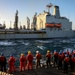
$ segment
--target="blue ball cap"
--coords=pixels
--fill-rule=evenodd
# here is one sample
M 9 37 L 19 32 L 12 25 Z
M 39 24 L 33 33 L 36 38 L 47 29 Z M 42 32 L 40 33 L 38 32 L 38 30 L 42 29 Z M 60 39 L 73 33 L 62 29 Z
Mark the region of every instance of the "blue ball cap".
M 12 57 L 14 55 L 12 54 L 9 56 Z
M 56 50 L 53 51 L 56 52 Z

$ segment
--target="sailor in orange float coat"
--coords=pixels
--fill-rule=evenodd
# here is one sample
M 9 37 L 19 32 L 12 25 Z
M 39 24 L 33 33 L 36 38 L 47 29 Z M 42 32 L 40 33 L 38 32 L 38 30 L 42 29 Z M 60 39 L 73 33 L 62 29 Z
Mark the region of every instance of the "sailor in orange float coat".
M 6 63 L 6 58 L 3 53 L 1 53 L 0 60 L 0 71 L 2 71 L 6 72 L 6 65 L 7 61 Z
M 41 67 L 40 63 L 41 55 L 39 51 L 36 51 L 36 67 Z
M 62 69 L 62 65 L 63 57 L 61 50 L 58 55 L 58 69 Z
M 72 62 L 73 67 L 72 65 L 72 71 L 75 72 L 75 55 L 74 53 L 72 59 L 71 57 L 73 64 Z
M 27 69 L 32 69 L 33 67 L 32 68 L 33 64 L 32 61 L 33 63 L 33 54 L 32 56 L 31 51 L 28 51 L 28 55 L 26 56 L 27 62 Z
M 16 65 L 14 65 L 16 60 L 13 55 L 10 55 L 10 58 L 8 60 L 9 66 L 9 70 L 11 74 L 14 70 L 14 73 L 16 71 L 15 66 Z
M 24 68 L 25 71 L 25 69 L 26 65 L 25 67 L 26 63 L 26 59 L 24 55 L 25 54 L 21 54 L 20 61 L 20 70 L 21 72 Z
M 56 64 L 57 65 L 58 53 L 58 51 L 57 53 L 55 49 L 54 52 L 54 68 Z
M 51 67 L 51 55 L 49 50 L 48 49 L 46 56 L 46 59 L 47 69 L 50 65 Z
M 67 50 L 66 53 L 67 54 L 69 55 L 69 50 Z
M 64 74 L 65 72 L 68 73 L 68 70 L 69 58 L 68 54 L 65 54 L 64 63 Z

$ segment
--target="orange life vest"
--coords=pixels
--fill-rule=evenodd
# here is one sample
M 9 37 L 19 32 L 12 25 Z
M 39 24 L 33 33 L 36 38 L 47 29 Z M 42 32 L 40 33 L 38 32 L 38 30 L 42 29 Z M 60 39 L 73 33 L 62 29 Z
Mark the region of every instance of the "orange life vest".
M 34 60 L 33 59 L 33 55 L 32 54 L 28 54 L 27 56 L 27 60 L 30 61 Z
M 67 62 L 65 63 L 69 63 L 69 58 L 67 57 L 66 56 L 64 60 Z
M 56 52 L 54 52 L 54 56 L 57 57 L 58 57 L 58 53 Z
M 68 51 L 65 53 L 69 55 L 69 51 Z
M 36 55 L 36 59 L 41 59 L 41 54 L 39 53 L 37 54 Z
M 58 58 L 60 59 L 58 60 L 63 60 L 63 56 L 59 54 Z
M 6 57 L 2 56 L 1 55 L 0 60 L 2 63 L 5 62 L 5 58 Z
M 71 59 L 73 60 L 72 61 L 75 63 L 75 57 Z
M 46 55 L 46 57 L 51 58 L 51 54 L 50 53 Z
M 27 59 L 23 56 L 21 57 L 20 58 L 20 62 L 25 62 L 26 60 Z
M 14 57 L 10 57 L 9 60 L 9 64 L 15 63 L 15 58 Z

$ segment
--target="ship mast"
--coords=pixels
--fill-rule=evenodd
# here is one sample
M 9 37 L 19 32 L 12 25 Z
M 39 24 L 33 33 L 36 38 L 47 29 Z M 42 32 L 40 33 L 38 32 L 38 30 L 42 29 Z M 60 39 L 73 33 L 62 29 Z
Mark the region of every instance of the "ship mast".
M 50 4 L 46 5 L 46 6 L 48 10 L 48 14 L 50 12 L 50 8 L 53 6 L 51 2 Z

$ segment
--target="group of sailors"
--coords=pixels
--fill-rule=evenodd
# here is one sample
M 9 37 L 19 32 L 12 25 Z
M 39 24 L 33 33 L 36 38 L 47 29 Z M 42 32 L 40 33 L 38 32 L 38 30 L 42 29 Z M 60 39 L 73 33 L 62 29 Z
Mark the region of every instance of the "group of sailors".
M 45 54 L 46 62 L 46 67 L 48 68 L 52 66 L 52 64 L 51 64 L 52 62 L 55 68 L 57 66 L 58 69 L 62 69 L 64 72 L 65 74 L 65 72 L 68 73 L 68 67 L 70 64 L 70 71 L 72 72 L 73 71 L 74 73 L 75 69 L 75 52 L 72 51 L 71 54 L 68 50 L 65 52 L 64 53 L 61 49 L 59 53 L 55 50 L 54 50 L 53 54 L 49 51 L 51 50 L 48 50 L 46 56 Z M 20 71 L 31 70 L 33 69 L 33 61 L 34 57 L 32 53 L 31 54 L 31 50 L 30 52 L 29 50 L 27 55 L 25 55 L 22 53 L 19 59 L 20 65 L 19 71 L 20 69 Z M 16 72 L 15 61 L 16 63 L 16 58 L 12 55 L 11 54 L 8 60 L 8 66 L 9 64 L 8 68 L 9 66 L 9 72 L 11 73 Z M 0 71 L 7 72 L 6 66 L 7 62 L 7 60 L 3 53 L 1 53 L 0 60 Z M 36 68 L 42 67 L 41 66 L 41 61 L 40 61 L 42 58 L 42 54 L 38 51 L 36 51 L 36 56 L 35 54 L 36 60 L 36 64 L 35 62 Z
M 63 70 L 64 73 L 68 73 L 68 71 L 73 72 L 75 72 L 75 52 L 72 50 L 71 54 L 68 50 L 65 52 L 64 53 L 61 49 L 58 54 L 58 52 L 56 52 L 56 49 L 54 52 L 54 68 L 56 63 L 58 70 L 60 69 Z

